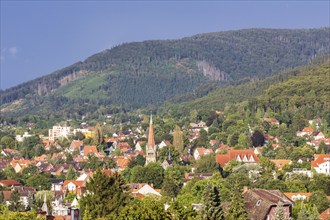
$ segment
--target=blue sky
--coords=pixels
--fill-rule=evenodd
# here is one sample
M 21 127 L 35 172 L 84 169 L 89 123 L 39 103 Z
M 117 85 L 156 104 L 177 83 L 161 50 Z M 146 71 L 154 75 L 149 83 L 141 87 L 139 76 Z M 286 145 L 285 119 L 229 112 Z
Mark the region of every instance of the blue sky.
M 50 73 L 84 59 L 96 53 L 120 43 L 156 39 L 176 39 L 200 33 L 251 28 L 316 28 L 330 26 L 330 4 L 328 0 L 322 1 L 176 1 L 43 1 L 17 1 L 1 0 L 1 89 L 5 89 Z

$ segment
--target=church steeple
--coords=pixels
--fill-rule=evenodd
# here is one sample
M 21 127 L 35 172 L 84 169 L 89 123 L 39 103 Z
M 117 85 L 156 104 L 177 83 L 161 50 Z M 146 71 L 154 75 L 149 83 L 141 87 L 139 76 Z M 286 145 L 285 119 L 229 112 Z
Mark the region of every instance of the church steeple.
M 154 130 L 152 118 L 152 113 L 150 116 L 150 120 L 148 136 L 148 142 L 146 148 L 146 164 L 148 164 L 150 162 L 156 162 L 156 153 L 155 151 L 156 149 L 154 137 Z
M 149 130 L 148 137 L 148 146 L 147 144 L 148 149 L 152 148 L 153 150 L 155 147 L 154 134 L 154 130 L 152 118 L 152 114 L 151 113 L 150 118 Z

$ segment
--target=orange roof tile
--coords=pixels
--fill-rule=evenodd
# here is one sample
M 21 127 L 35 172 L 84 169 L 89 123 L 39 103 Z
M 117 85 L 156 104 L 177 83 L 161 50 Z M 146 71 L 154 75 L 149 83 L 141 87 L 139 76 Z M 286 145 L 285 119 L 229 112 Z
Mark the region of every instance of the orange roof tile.
M 306 127 L 301 131 L 309 133 L 313 133 L 315 131 L 313 129 L 309 127 Z
M 329 220 L 330 218 L 330 208 L 327 209 L 321 213 L 319 217 L 320 219 L 321 220 Z
M 290 160 L 279 159 L 275 159 L 270 161 L 273 162 L 276 166 L 278 169 L 282 169 L 285 165 L 292 163 L 292 161 Z
M 315 159 L 311 162 L 311 166 L 314 167 L 318 167 L 318 165 L 323 163 L 327 161 L 330 161 L 330 154 L 317 154 L 319 155 L 314 155 Z
M 96 146 L 84 146 L 84 156 L 87 156 L 91 153 L 96 154 L 94 153 L 98 153 Z

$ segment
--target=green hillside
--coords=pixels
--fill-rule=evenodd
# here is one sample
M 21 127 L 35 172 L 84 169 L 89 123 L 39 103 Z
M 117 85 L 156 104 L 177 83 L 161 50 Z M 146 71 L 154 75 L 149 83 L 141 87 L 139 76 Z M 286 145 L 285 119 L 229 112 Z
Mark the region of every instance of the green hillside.
M 219 88 L 202 97 L 199 98 L 194 95 L 180 97 L 179 101 L 174 99 L 167 102 L 159 109 L 159 114 L 175 116 L 179 117 L 185 115 L 189 115 L 191 111 L 196 110 L 199 112 L 224 111 L 240 112 L 244 111 L 253 114 L 259 113 L 264 114 L 267 112 L 274 116 L 277 115 L 278 119 L 289 124 L 295 114 L 302 118 L 329 117 L 330 122 L 330 57 L 328 56 L 316 60 L 307 66 L 303 66 L 268 77 L 262 80 L 258 80 L 234 86 L 230 85 L 223 88 Z M 189 99 L 186 101 L 182 100 Z
M 258 84 L 259 80 L 282 70 L 306 64 L 316 57 L 330 53 L 330 28 L 323 28 L 319 29 L 288 30 L 280 29 L 252 29 L 203 34 L 196 35 L 178 40 L 150 41 L 123 44 L 94 55 L 82 61 L 48 75 L 0 92 L 2 113 L 6 115 L 47 114 L 64 112 L 69 115 L 74 114 L 83 114 L 96 111 L 102 107 L 111 113 L 117 109 L 131 110 L 152 105 L 158 106 L 168 100 L 179 102 L 190 100 L 208 94 L 217 96 L 216 89 L 222 85 L 233 85 L 224 89 L 223 98 L 237 96 L 235 88 L 237 84 L 241 84 L 252 80 L 256 88 L 265 87 L 265 84 Z M 205 99 L 205 104 L 202 100 L 197 100 L 195 104 L 207 105 L 217 99 Z M 247 91 L 246 96 L 250 96 Z M 251 87 L 251 84 L 245 86 Z

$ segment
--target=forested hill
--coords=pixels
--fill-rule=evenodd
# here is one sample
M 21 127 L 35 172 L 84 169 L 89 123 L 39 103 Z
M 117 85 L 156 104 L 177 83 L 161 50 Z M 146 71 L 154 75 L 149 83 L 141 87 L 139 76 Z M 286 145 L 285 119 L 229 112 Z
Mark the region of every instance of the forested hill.
M 288 30 L 280 29 L 252 29 L 202 34 L 177 40 L 149 41 L 123 44 L 94 55 L 83 61 L 57 71 L 51 74 L 6 90 L 1 92 L 2 113 L 14 114 L 39 113 L 65 110 L 67 112 L 79 110 L 81 114 L 96 110 L 102 106 L 115 106 L 127 109 L 141 108 L 151 104 L 158 105 L 171 98 L 189 93 L 198 90 L 208 91 L 223 83 L 234 83 L 263 78 L 279 71 L 308 63 L 316 57 L 330 53 L 330 28 L 315 29 Z M 81 105 L 89 106 L 82 110 Z
M 297 120 L 297 117 L 303 119 L 310 119 L 320 117 L 325 119 L 330 122 L 330 55 L 317 59 L 308 65 L 294 68 L 266 78 L 262 80 L 254 81 L 234 86 L 229 86 L 217 89 L 202 97 L 191 97 L 187 95 L 182 97 L 179 101 L 174 99 L 166 103 L 160 108 L 158 113 L 162 115 L 169 115 L 173 117 L 181 117 L 185 115 L 189 115 L 192 111 L 196 111 L 203 115 L 207 115 L 213 111 L 220 111 L 233 112 L 241 114 L 252 114 L 271 115 L 286 124 L 291 124 L 293 120 Z M 186 99 L 190 99 L 190 101 L 183 101 Z

